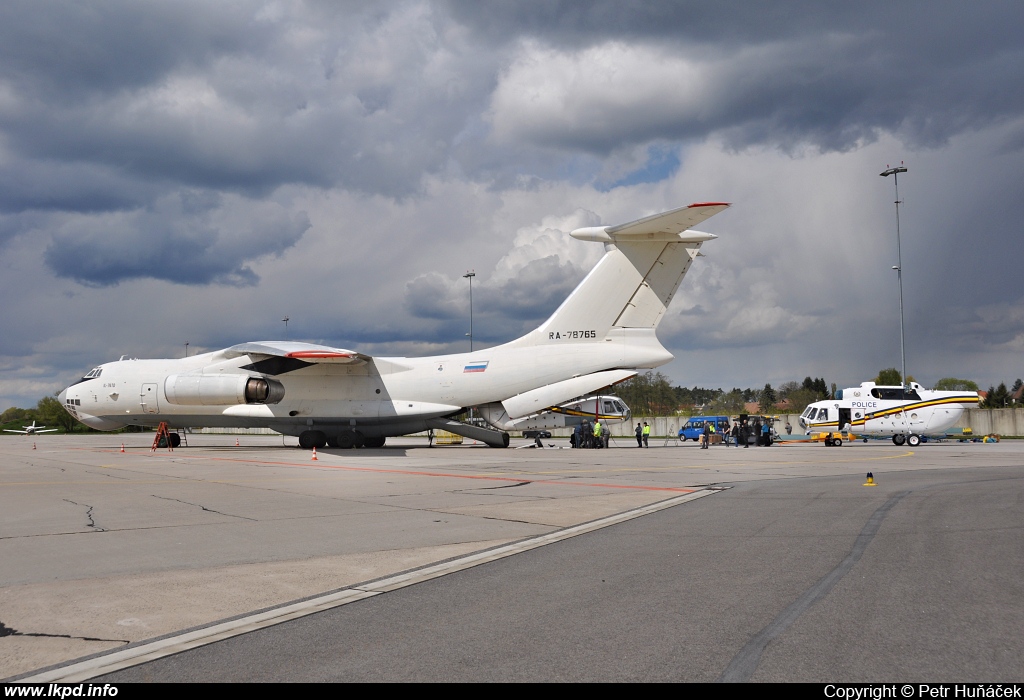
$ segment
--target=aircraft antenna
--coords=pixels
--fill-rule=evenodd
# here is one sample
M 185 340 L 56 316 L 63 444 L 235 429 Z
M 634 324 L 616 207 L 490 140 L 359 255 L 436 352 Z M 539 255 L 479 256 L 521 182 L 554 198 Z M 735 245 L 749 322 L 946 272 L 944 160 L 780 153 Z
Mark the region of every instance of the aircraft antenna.
M 898 174 L 909 172 L 901 160 L 901 166 L 888 168 L 879 175 L 884 177 L 893 176 L 895 188 L 896 224 L 898 264 L 892 268 L 897 271 L 900 306 L 900 324 L 901 358 L 902 365 L 901 380 L 903 388 L 907 387 L 906 372 L 904 317 L 904 310 L 902 280 L 902 268 L 900 234 L 899 207 L 901 203 L 898 193 Z

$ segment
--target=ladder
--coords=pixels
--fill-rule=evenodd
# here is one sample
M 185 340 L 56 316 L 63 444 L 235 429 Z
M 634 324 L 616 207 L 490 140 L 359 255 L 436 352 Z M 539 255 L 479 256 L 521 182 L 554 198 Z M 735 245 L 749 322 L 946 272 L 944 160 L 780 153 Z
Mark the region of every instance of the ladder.
M 171 441 L 169 428 L 167 422 L 161 421 L 158 426 L 157 432 L 152 445 L 151 452 L 155 452 L 158 448 L 161 437 L 165 439 L 165 444 L 168 450 L 173 452 L 172 442 Z

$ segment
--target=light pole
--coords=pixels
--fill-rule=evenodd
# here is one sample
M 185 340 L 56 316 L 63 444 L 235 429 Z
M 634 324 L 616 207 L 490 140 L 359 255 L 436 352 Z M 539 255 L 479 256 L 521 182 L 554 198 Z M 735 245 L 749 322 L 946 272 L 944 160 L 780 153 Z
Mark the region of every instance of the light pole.
M 187 340 L 185 343 L 185 357 L 189 356 L 188 355 L 188 349 L 189 343 Z
M 475 271 L 468 271 L 463 277 L 469 279 L 469 290 L 470 312 L 470 332 L 467 334 L 470 340 L 470 352 L 473 352 L 473 315 L 472 292 L 472 280 L 475 276 Z
M 282 320 L 285 325 L 285 338 L 287 338 L 287 333 L 288 321 L 291 319 L 287 316 L 282 319 Z
M 890 174 L 894 177 L 897 233 L 898 264 L 892 268 L 897 271 L 900 301 L 900 323 L 902 372 L 901 377 L 903 387 L 907 386 L 906 375 L 903 296 L 902 283 L 902 269 L 899 216 L 899 206 L 901 202 L 898 193 L 898 174 L 907 172 L 901 161 L 901 166 L 888 168 L 879 175 L 887 178 Z

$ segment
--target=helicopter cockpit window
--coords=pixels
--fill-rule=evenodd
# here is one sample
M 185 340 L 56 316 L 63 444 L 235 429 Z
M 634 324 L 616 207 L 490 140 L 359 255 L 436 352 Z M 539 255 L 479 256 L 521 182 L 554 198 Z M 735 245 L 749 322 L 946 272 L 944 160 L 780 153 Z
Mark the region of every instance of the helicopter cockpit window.
M 828 408 L 821 408 L 818 413 L 817 419 L 823 421 L 828 419 Z
M 813 420 L 815 417 L 817 410 L 816 408 L 812 407 L 808 407 L 806 416 L 808 420 Z

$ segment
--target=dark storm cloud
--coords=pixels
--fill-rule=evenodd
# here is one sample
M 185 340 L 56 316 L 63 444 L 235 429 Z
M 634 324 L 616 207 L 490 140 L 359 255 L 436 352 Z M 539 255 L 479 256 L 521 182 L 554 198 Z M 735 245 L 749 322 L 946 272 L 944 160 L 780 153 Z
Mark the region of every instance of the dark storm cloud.
M 0 212 L 16 213 L 30 211 L 73 211 L 86 213 L 134 208 L 143 205 L 161 192 L 159 185 L 125 177 L 111 168 L 86 162 L 63 162 L 56 160 L 14 159 L 0 168 Z
M 539 145 L 608 154 L 625 144 L 645 143 L 659 138 L 683 140 L 718 134 L 734 147 L 763 144 L 791 149 L 807 144 L 826 150 L 845 151 L 875 139 L 881 132 L 894 132 L 910 145 L 937 146 L 959 133 L 1016 117 L 1024 108 L 1024 49 L 1019 38 L 1021 7 L 1014 3 L 860 3 L 853 5 L 789 4 L 752 10 L 748 4 L 564 3 L 453 4 L 455 16 L 492 37 L 539 42 L 507 69 L 508 95 L 499 87 L 493 106 L 496 127 L 508 140 L 525 139 Z M 611 51 L 606 72 L 602 70 L 602 54 Z
M 278 6 L 258 2 L 219 4 L 168 2 L 6 3 L 0 13 L 0 122 L 7 148 L 23 157 L 55 162 L 85 162 L 115 170 L 129 177 L 196 187 L 240 191 L 259 197 L 288 182 L 398 195 L 416 191 L 424 174 L 440 170 L 448 161 L 447 149 L 460 130 L 467 111 L 478 112 L 492 83 L 491 58 L 462 56 L 463 49 L 444 35 L 444 20 L 414 2 L 379 7 L 354 4 Z M 31 197 L 22 206 L 34 207 Z
M 161 199 L 155 207 L 144 210 L 75 218 L 58 232 L 44 254 L 46 263 L 57 275 L 95 286 L 110 286 L 125 280 L 148 277 L 184 284 L 221 284 L 244 286 L 256 284 L 259 278 L 249 265 L 265 255 L 279 255 L 298 241 L 311 224 L 303 211 L 293 215 L 277 204 L 242 201 L 221 202 L 216 194 L 187 192 Z

